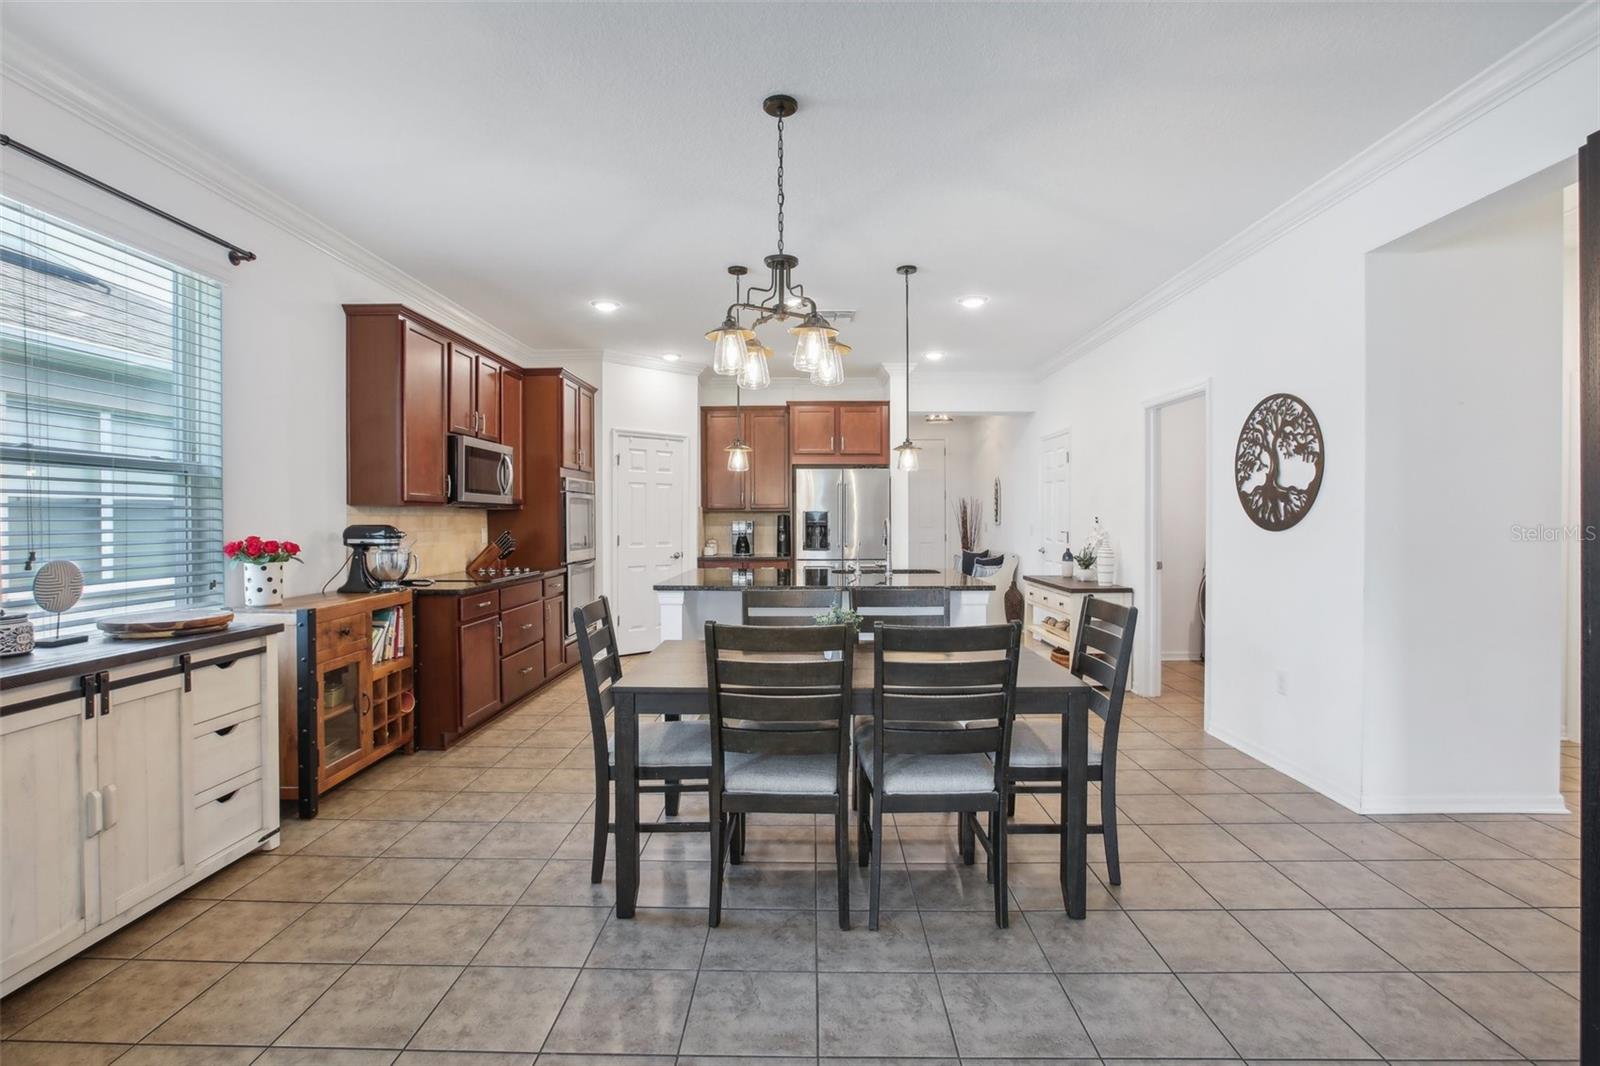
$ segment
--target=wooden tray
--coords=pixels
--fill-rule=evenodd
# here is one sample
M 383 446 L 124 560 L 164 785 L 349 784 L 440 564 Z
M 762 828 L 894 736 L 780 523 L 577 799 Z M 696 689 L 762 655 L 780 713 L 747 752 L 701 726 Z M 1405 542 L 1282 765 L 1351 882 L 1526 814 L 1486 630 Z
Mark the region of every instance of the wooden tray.
M 169 610 L 120 615 L 97 621 L 97 628 L 116 639 L 162 639 L 185 635 L 194 635 L 219 631 L 227 628 L 233 619 L 233 611 L 225 609 L 212 609 Z

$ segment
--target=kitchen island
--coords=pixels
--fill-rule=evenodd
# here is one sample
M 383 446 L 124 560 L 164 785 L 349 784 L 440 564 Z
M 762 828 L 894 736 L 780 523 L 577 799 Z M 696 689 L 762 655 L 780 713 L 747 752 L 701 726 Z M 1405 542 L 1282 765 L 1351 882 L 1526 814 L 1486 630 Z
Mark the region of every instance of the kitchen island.
M 746 591 L 810 588 L 836 590 L 839 606 L 853 606 L 852 593 L 859 589 L 907 590 L 906 603 L 920 602 L 930 590 L 946 595 L 949 625 L 976 625 L 986 623 L 993 582 L 957 573 L 933 571 L 849 571 L 803 566 L 793 570 L 758 566 L 746 568 L 704 568 L 691 570 L 654 586 L 659 602 L 662 640 L 696 639 L 707 621 L 741 624 Z

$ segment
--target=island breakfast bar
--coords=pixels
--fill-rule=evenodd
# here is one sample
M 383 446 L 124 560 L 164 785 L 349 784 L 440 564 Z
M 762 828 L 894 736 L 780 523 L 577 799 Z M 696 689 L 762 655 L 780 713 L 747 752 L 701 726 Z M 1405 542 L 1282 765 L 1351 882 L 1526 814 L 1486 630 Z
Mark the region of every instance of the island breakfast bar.
M 638 783 L 636 778 L 639 714 L 707 714 L 707 669 L 703 640 L 668 640 L 637 660 L 630 660 L 623 676 L 613 684 L 616 815 L 616 913 L 619 918 L 633 917 L 639 884 Z M 1063 830 L 1060 835 L 1060 875 L 1065 907 L 1070 918 L 1086 916 L 1086 877 L 1089 684 L 1040 654 L 1025 653 L 1020 659 L 1016 692 L 1016 714 L 1059 715 L 1063 732 Z M 854 658 L 852 702 L 857 715 L 870 715 L 876 666 L 874 656 L 866 648 Z

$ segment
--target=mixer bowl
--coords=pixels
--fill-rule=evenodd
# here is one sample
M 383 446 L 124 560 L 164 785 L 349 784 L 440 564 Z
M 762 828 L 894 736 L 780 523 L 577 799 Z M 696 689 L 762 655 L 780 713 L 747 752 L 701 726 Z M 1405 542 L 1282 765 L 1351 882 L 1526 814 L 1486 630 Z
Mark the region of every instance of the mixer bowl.
M 373 578 L 385 584 L 396 584 L 409 575 L 416 561 L 414 556 L 410 550 L 396 547 L 369 549 L 367 556 L 367 569 Z

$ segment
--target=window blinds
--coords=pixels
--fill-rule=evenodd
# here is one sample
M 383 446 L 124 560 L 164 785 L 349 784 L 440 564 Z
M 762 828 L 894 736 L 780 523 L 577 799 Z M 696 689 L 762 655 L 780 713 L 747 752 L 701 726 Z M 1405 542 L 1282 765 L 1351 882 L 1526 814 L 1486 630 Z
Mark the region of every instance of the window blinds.
M 38 566 L 55 559 L 71 560 L 84 571 L 85 593 L 62 625 L 81 628 L 106 615 L 142 608 L 217 605 L 223 598 L 221 372 L 221 293 L 216 283 L 0 196 L 0 608 L 41 616 L 30 589 Z

